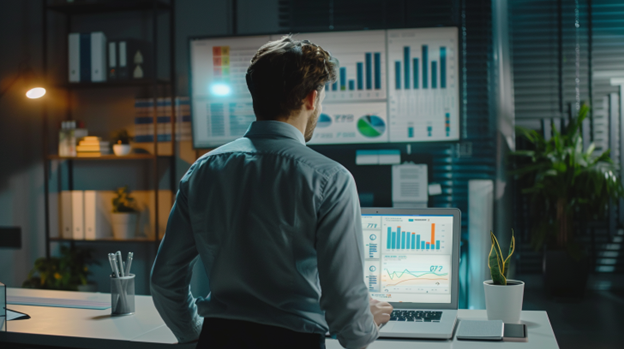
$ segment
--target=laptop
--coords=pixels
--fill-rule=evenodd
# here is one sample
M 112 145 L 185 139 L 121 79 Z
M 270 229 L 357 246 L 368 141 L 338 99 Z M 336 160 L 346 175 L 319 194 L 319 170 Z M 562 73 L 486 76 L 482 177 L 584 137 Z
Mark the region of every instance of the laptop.
M 394 308 L 390 321 L 380 329 L 380 338 L 408 338 L 451 339 L 457 320 L 458 298 L 458 278 L 461 223 L 461 212 L 456 208 L 362 208 L 362 219 L 365 248 L 364 278 L 372 298 L 390 303 Z

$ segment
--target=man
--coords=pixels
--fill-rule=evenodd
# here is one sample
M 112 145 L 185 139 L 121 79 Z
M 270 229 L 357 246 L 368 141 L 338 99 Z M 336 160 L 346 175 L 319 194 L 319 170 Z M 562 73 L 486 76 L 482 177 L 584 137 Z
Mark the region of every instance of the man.
M 198 348 L 324 348 L 324 338 L 328 329 L 346 348 L 363 348 L 376 339 L 379 325 L 386 323 L 392 310 L 390 304 L 370 299 L 363 278 L 363 246 L 359 203 L 355 183 L 351 175 L 344 167 L 306 147 L 304 143 L 310 140 L 322 109 L 325 84 L 336 80 L 336 64 L 327 51 L 307 41 L 297 41 L 288 36 L 261 46 L 253 58 L 246 77 L 257 119 L 242 138 L 214 150 L 197 160 L 181 180 L 178 194 L 169 218 L 166 234 L 160 246 L 151 274 L 151 290 L 155 305 L 166 323 L 181 343 L 199 339 Z M 198 256 L 206 271 L 211 291 L 207 298 L 193 299 L 189 287 L 193 262 Z

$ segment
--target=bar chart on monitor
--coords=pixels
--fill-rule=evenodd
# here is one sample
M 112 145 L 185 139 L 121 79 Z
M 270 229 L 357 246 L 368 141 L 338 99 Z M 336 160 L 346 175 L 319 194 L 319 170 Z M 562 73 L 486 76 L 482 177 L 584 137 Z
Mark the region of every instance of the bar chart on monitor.
M 321 46 L 339 60 L 339 68 L 337 72 L 337 81 L 325 85 L 325 102 L 364 100 L 386 100 L 386 70 L 385 31 L 364 31 L 362 32 L 352 32 L 332 33 L 332 35 L 314 33 L 298 35 L 297 39 L 306 39 Z
M 388 48 L 389 114 L 389 136 L 391 142 L 435 141 L 459 139 L 459 97 L 457 51 L 457 30 L 453 28 L 438 28 L 434 29 L 424 29 L 388 30 L 387 35 Z

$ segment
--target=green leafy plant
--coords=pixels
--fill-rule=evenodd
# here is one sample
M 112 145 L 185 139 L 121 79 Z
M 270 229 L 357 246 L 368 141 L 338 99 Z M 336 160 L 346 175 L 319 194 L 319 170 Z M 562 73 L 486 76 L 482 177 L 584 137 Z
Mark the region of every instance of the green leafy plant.
M 570 255 L 578 260 L 582 253 L 579 246 L 573 243 L 573 216 L 585 214 L 585 218 L 597 218 L 604 213 L 609 200 L 618 199 L 624 196 L 624 189 L 617 175 L 618 169 L 609 156 L 610 150 L 605 151 L 598 155 L 594 154 L 596 146 L 592 143 L 584 150 L 581 128 L 583 122 L 587 117 L 589 109 L 588 105 L 583 105 L 577 117 L 571 119 L 567 127 L 560 133 L 553 127 L 553 135 L 548 141 L 535 130 L 517 127 L 516 131 L 530 143 L 533 149 L 511 152 L 516 160 L 516 169 L 512 171 L 523 187 L 522 192 L 532 195 L 532 206 L 537 216 L 533 227 L 532 244 L 536 250 L 541 248 L 546 244 L 557 249 L 567 249 Z
M 127 185 L 123 187 L 117 188 L 116 192 L 117 196 L 113 198 L 112 202 L 113 204 L 113 213 L 130 213 L 137 212 L 135 199 L 130 196 L 130 192 Z
M 492 244 L 488 259 L 488 265 L 494 285 L 507 285 L 507 280 L 511 257 L 515 250 L 515 241 L 514 232 L 512 228 L 512 236 L 510 244 L 509 251 L 507 258 L 504 258 L 499 244 L 493 232 L 490 232 Z
M 126 129 L 122 129 L 113 133 L 112 138 L 113 144 L 130 144 L 133 138 L 131 137 Z
M 60 257 L 52 257 L 48 258 L 42 257 L 36 260 L 33 268 L 29 273 L 26 281 L 23 282 L 22 287 L 29 288 L 67 290 L 77 290 L 77 285 L 86 285 L 88 282 L 88 276 L 92 274 L 88 266 L 93 264 L 100 265 L 100 263 L 92 257 L 93 250 L 85 248 L 61 246 L 60 253 Z

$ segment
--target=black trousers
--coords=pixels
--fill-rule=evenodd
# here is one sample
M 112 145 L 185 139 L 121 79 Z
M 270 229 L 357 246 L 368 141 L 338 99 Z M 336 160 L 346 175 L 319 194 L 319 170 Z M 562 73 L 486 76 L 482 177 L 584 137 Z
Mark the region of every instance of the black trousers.
M 245 348 L 262 349 L 266 348 L 275 349 L 325 349 L 325 336 L 320 334 L 298 332 L 279 327 L 238 320 L 234 320 L 211 318 L 204 318 L 203 326 L 196 349 L 216 349 Z

